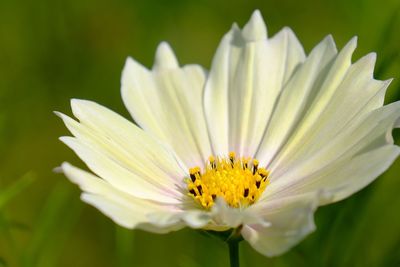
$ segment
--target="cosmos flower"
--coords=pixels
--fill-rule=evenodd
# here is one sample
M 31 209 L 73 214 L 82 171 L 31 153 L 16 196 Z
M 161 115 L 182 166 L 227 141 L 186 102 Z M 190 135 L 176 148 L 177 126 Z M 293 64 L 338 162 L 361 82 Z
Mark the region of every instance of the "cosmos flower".
M 82 188 L 82 200 L 94 206 L 118 224 L 127 228 L 136 228 L 157 233 L 165 233 L 187 227 L 216 231 L 235 229 L 254 249 L 267 256 L 278 255 L 286 251 L 315 229 L 313 215 L 317 207 L 342 200 L 366 186 L 389 167 L 399 154 L 399 147 L 394 144 L 391 133 L 393 128 L 399 125 L 400 102 L 383 106 L 385 93 L 390 81 L 380 81 L 372 78 L 376 55 L 371 53 L 352 63 L 351 56 L 356 47 L 356 38 L 351 39 L 339 53 L 331 36 L 326 37 L 307 55 L 293 32 L 287 27 L 268 39 L 266 27 L 259 12 L 255 11 L 247 24 L 240 30 L 235 24 L 223 38 L 215 54 L 210 72 L 198 65 L 180 66 L 169 45 L 163 42 L 158 47 L 153 68 L 148 69 L 131 58 L 127 59 L 122 76 L 122 99 L 137 125 L 103 106 L 90 101 L 72 99 L 72 112 L 78 121 L 58 113 L 74 137 L 61 137 L 62 141 L 72 149 L 84 161 L 91 173 L 63 162 L 61 168 L 67 177 Z

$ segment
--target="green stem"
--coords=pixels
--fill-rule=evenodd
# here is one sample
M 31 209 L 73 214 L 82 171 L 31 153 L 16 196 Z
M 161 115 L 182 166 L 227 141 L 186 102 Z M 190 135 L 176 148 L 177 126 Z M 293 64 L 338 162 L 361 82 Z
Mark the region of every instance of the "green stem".
M 239 267 L 239 244 L 240 240 L 236 239 L 234 239 L 229 241 L 228 242 L 229 249 L 230 263 L 230 267 Z
M 239 243 L 244 239 L 241 235 L 242 225 L 241 225 L 236 228 L 227 230 L 228 231 L 202 231 L 202 233 L 207 235 L 209 236 L 216 237 L 222 240 L 227 243 L 229 248 L 230 262 L 230 267 L 239 267 Z

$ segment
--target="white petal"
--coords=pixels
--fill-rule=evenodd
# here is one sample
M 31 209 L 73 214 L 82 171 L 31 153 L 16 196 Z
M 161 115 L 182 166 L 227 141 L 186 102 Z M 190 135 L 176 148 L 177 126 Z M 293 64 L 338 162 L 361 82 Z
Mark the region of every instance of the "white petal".
M 216 230 L 235 228 L 239 227 L 240 225 L 247 224 L 259 224 L 265 226 L 267 226 L 271 224 L 258 214 L 246 208 L 243 209 L 233 208 L 227 205 L 227 204 L 223 198 L 217 198 L 213 207 L 212 206 L 211 214 L 213 226 L 209 226 L 209 228 L 213 228 Z
M 301 153 L 297 154 L 295 149 L 292 153 L 295 160 L 286 159 L 286 163 L 277 164 L 271 173 L 271 184 L 263 198 L 268 198 L 267 194 L 277 194 L 282 195 L 309 192 L 323 188 L 335 195 L 332 199 L 320 204 L 326 204 L 332 201 L 337 201 L 363 188 L 389 167 L 399 154 L 398 146 L 393 146 L 392 129 L 399 126 L 400 110 L 400 101 L 369 112 L 365 114 L 366 110 L 372 108 L 368 104 L 361 108 L 359 114 L 339 132 L 329 140 L 320 138 L 309 144 L 302 144 L 309 149 L 303 149 Z M 374 100 L 380 93 L 370 97 L 374 106 L 378 101 Z M 341 114 L 341 108 L 336 112 Z M 311 133 L 309 138 L 313 141 Z M 331 132 L 337 129 L 331 128 Z
M 158 233 L 163 233 L 179 229 L 184 227 L 183 223 L 176 219 L 182 211 L 178 208 L 174 206 L 166 205 L 156 202 L 136 198 L 117 189 L 110 184 L 98 177 L 77 168 L 67 163 L 63 163 L 61 168 L 67 177 L 73 182 L 79 185 L 84 192 L 81 197 L 83 201 L 94 206 L 118 224 L 127 228 L 139 228 Z M 152 221 L 148 218 L 148 214 L 160 214 L 158 221 Z M 161 220 L 160 218 L 173 218 Z
M 251 156 L 255 153 L 282 87 L 295 68 L 304 58 L 303 49 L 292 32 L 288 29 L 283 30 L 271 39 L 267 40 L 265 25 L 259 13 L 255 12 L 249 22 L 241 32 L 235 25 L 223 38 L 214 57 L 211 70 L 205 86 L 204 107 L 211 140 L 214 151 L 217 155 L 226 156 L 229 151 L 235 151 L 241 155 Z
M 265 199 L 275 198 L 279 198 L 279 196 L 300 194 L 310 192 L 314 192 L 318 190 L 323 189 L 332 196 L 330 199 L 325 199 L 319 204 L 321 205 L 339 201 L 360 190 L 370 183 L 386 170 L 400 154 L 400 148 L 392 145 L 387 145 L 381 147 L 354 157 L 349 159 L 340 159 L 324 168 L 317 170 L 309 176 L 303 176 L 300 174 L 296 177 L 292 177 L 290 180 L 286 177 L 277 181 L 266 190 Z
M 159 70 L 166 69 L 172 69 L 179 68 L 179 65 L 177 60 L 170 46 L 166 42 L 162 42 L 158 47 L 156 52 L 155 61 L 156 63 L 154 67 L 156 69 L 161 69 Z
M 340 52 L 335 59 L 327 74 L 327 77 L 321 86 L 325 89 L 320 91 L 311 105 L 306 112 L 304 117 L 296 130 L 295 134 L 291 138 L 288 144 L 284 147 L 284 151 L 280 153 L 280 157 L 286 156 L 286 151 L 294 150 L 293 146 L 298 144 L 304 140 L 298 141 L 301 137 L 307 136 L 306 133 L 315 123 L 318 123 L 319 117 L 320 114 L 329 103 L 332 96 L 335 92 L 337 87 L 339 86 L 351 65 L 351 57 L 356 47 L 357 42 L 357 38 L 353 38 Z
M 271 177 L 274 181 L 274 187 L 281 183 L 295 182 L 295 177 L 300 180 L 313 175 L 324 170 L 332 165 L 342 162 L 349 162 L 357 155 L 377 149 L 383 146 L 392 145 L 393 141 L 391 132 L 394 127 L 399 127 L 400 111 L 400 102 L 396 102 L 373 111 L 361 121 L 357 122 L 345 129 L 329 142 L 320 150 L 312 155 L 289 165 L 289 168 L 283 172 L 275 172 L 271 173 Z M 347 177 L 342 178 L 347 179 Z
M 363 188 L 369 184 L 390 167 L 399 155 L 400 153 L 400 148 L 397 146 L 392 146 L 388 145 L 360 155 L 354 158 L 348 165 L 337 172 L 337 175 L 344 177 L 351 177 L 351 179 L 345 181 L 339 180 L 334 186 L 326 186 L 326 181 L 328 180 L 322 181 L 324 185 L 332 191 L 332 199 L 328 202 L 321 203 L 326 204 L 338 201 L 348 197 Z M 330 174 L 330 176 L 333 180 L 334 175 Z
M 252 224 L 244 225 L 241 233 L 246 241 L 248 241 L 253 248 L 265 256 L 274 256 L 279 255 L 285 252 L 302 240 L 306 235 L 315 230 L 313 215 L 318 203 L 318 194 L 306 194 L 266 201 L 258 205 L 254 205 L 248 209 L 264 218 L 271 224 L 267 226 L 256 224 Z
M 137 197 L 154 199 L 171 203 L 177 203 L 182 195 L 179 189 L 184 184 L 183 179 L 186 175 L 171 152 L 162 145 L 154 140 L 133 124 L 111 111 L 95 103 L 88 101 L 73 100 L 72 105 L 75 116 L 80 119 L 80 124 L 64 115 L 60 114 L 66 125 L 76 138 L 65 137 L 61 139 L 76 152 L 85 162 L 91 170 L 120 190 Z
M 373 79 L 372 75 L 375 58 L 374 54 L 367 55 L 354 64 L 349 66 L 352 51 L 354 50 L 355 42 L 353 41 L 348 44 L 336 58 L 331 67 L 325 81 L 319 89 L 318 95 L 313 102 L 297 128 L 292 131 L 292 136 L 269 167 L 277 173 L 280 173 L 290 168 L 299 160 L 310 157 L 321 149 L 345 129 L 364 120 L 366 115 L 371 111 L 382 106 L 385 92 L 389 82 L 378 81 Z
M 244 27 L 242 32 L 245 39 L 249 41 L 257 41 L 265 39 L 267 36 L 267 30 L 263 19 L 261 14 L 259 10 L 255 10 L 257 11 L 254 11 L 249 21 Z
M 148 215 L 150 222 L 157 225 L 161 223 L 167 225 L 181 224 L 184 223 L 185 225 L 195 229 L 203 228 L 209 223 L 212 218 L 210 213 L 206 211 L 202 210 L 185 210 L 177 214 L 165 212 L 164 213 L 160 212 L 153 213 Z
M 209 132 L 213 150 L 216 155 L 227 155 L 229 151 L 228 143 L 229 145 L 228 133 L 229 129 L 228 118 L 228 92 L 229 70 L 227 62 L 229 61 L 229 47 L 232 40 L 235 29 L 232 29 L 228 34 L 224 36 L 213 60 L 212 66 L 206 84 L 204 94 L 204 109 Z
M 311 192 L 322 188 L 334 195 L 331 201 L 337 201 L 359 190 L 371 182 L 389 167 L 399 154 L 399 148 L 393 145 L 393 139 L 391 134 L 393 127 L 400 127 L 400 102 L 396 102 L 374 111 L 366 118 L 362 121 L 346 129 L 339 135 L 316 154 L 304 161 L 300 161 L 289 170 L 281 175 L 276 175 L 271 177 L 272 183 L 263 197 L 268 198 L 275 197 L 278 195 L 297 194 L 307 192 Z
M 206 73 L 199 65 L 188 65 L 180 69 L 171 48 L 165 43 L 161 43 L 156 54 L 156 61 L 152 72 L 128 57 L 122 75 L 122 97 L 128 110 L 136 122 L 147 132 L 170 145 L 187 167 L 202 166 L 211 153 L 211 149 L 204 117 L 203 108 L 201 104 Z
M 268 166 L 271 160 L 285 143 L 296 126 L 311 101 L 316 95 L 316 89 L 321 81 L 321 76 L 324 77 L 325 73 L 325 68 L 336 54 L 336 49 L 332 38 L 328 35 L 320 44 L 315 47 L 307 59 L 292 76 L 284 88 L 278 102 L 267 128 L 256 157 L 264 164 Z

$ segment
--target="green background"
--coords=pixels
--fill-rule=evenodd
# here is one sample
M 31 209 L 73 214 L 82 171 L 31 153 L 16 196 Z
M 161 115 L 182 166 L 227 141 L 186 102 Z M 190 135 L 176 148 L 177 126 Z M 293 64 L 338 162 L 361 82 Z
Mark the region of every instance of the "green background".
M 51 111 L 57 110 L 70 114 L 69 98 L 91 99 L 128 116 L 120 98 L 120 74 L 126 58 L 129 54 L 150 68 L 157 43 L 164 40 L 170 42 L 182 64 L 199 63 L 208 68 L 219 40 L 235 20 L 242 26 L 256 8 L 260 9 L 267 23 L 270 37 L 284 26 L 290 26 L 296 33 L 307 52 L 327 34 L 332 33 L 340 49 L 354 35 L 359 35 L 359 45 L 353 61 L 372 50 L 378 53 L 375 77 L 379 79 L 400 78 L 400 1 L 355 0 L 319 1 L 314 0 L 228 1 L 207 0 L 149 1 L 68 1 L 54 0 L 40 1 L 0 0 L 0 266 L 48 267 L 53 266 L 118 266 L 228 266 L 227 245 L 217 240 L 212 240 L 189 229 L 165 235 L 157 235 L 140 231 L 129 231 L 118 227 L 95 209 L 79 201 L 79 189 L 62 176 L 51 170 L 65 160 L 83 166 L 76 156 L 56 138 L 69 134 L 61 122 Z M 247 266 L 400 266 L 400 159 L 387 172 L 370 186 L 342 202 L 319 209 L 316 214 L 317 230 L 284 256 L 270 259 L 263 257 L 245 243 L 241 243 L 241 264 Z M 400 82 L 395 80 L 388 91 L 387 103 L 400 98 Z

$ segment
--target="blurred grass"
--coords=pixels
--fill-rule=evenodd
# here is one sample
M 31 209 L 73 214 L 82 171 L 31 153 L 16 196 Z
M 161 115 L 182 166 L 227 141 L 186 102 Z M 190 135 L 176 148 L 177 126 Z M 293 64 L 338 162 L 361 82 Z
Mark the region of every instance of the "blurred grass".
M 132 251 L 134 251 L 134 232 L 128 229 L 123 228 L 117 225 L 115 227 L 115 251 L 116 265 L 114 266 L 121 267 L 130 267 L 132 262 L 134 261 L 133 255 Z
M 28 267 L 38 266 L 45 267 L 57 266 L 59 258 L 63 253 L 65 240 L 69 237 L 69 233 L 71 229 L 75 224 L 81 209 L 80 205 L 75 202 L 71 202 L 73 195 L 72 197 L 71 191 L 62 184 L 59 184 L 52 189 L 46 201 L 44 206 L 38 216 L 38 220 L 36 221 L 32 230 L 32 235 L 27 245 L 22 251 L 20 258 L 22 261 L 21 266 Z
M 15 242 L 13 237 L 11 233 L 12 230 L 18 228 L 23 230 L 27 227 L 25 225 L 14 221 L 7 216 L 4 211 L 7 204 L 15 198 L 18 194 L 22 194 L 25 189 L 34 182 L 34 176 L 32 173 L 28 173 L 7 187 L 2 187 L 0 191 L 0 231 L 1 235 L 7 243 L 10 254 L 16 259 L 20 257 L 17 251 Z M 5 259 L 0 258 L 0 266 L 7 266 Z
M 277 1 L 223 1 L 219 0 L 139 1 L 49 1 L 1 0 L 0 5 L 0 192 L 10 192 L 0 195 L 0 204 L 9 199 L 0 210 L 0 266 L 44 267 L 51 266 L 183 266 L 227 266 L 227 252 L 225 244 L 209 239 L 189 229 L 166 235 L 156 235 L 139 231 L 130 231 L 114 225 L 110 220 L 79 200 L 79 190 L 63 177 L 52 172 L 53 168 L 66 160 L 82 166 L 77 157 L 57 140 L 58 136 L 69 134 L 60 121 L 52 114 L 53 109 L 69 113 L 69 99 L 73 97 L 95 100 L 127 116 L 119 94 L 119 80 L 125 57 L 131 55 L 147 66 L 151 66 L 156 45 L 163 40 L 170 41 L 182 64 L 197 62 L 209 68 L 214 51 L 220 39 L 235 20 L 242 26 L 255 8 L 260 9 L 268 25 L 270 36 L 286 25 L 292 27 L 308 51 L 327 34 L 332 33 L 340 49 L 353 35 L 359 35 L 359 44 L 354 60 L 371 51 L 379 53 L 375 78 L 384 79 L 400 77 L 400 36 L 398 32 L 400 25 L 399 0 Z M 390 170 L 370 186 L 345 201 L 319 209 L 316 215 L 317 230 L 293 250 L 282 257 L 269 259 L 258 254 L 246 243 L 241 244 L 242 266 L 400 266 L 400 198 L 398 192 L 400 185 L 400 160 L 396 161 Z M 388 90 L 386 103 L 400 99 L 400 82 L 396 78 Z M 20 178 L 31 170 L 37 177 L 33 183 Z M 21 189 L 19 194 L 14 194 L 11 188 Z M 12 221 L 15 227 L 3 227 Z
M 0 190 L 0 210 L 2 210 L 8 202 L 9 202 L 19 194 L 26 188 L 34 181 L 34 177 L 32 173 L 28 173 L 21 178 L 15 181 L 14 183 L 7 187 Z

